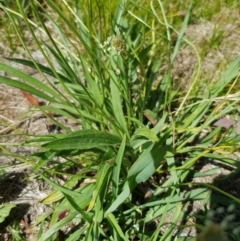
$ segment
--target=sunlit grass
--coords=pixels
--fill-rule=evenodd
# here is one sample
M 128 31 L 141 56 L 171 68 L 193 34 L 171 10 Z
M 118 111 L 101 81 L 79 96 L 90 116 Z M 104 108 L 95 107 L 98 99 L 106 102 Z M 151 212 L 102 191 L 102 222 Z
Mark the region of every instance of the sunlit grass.
M 54 192 L 41 201 L 42 203 L 54 206 L 53 210 L 36 221 L 36 225 L 42 225 L 45 221 L 49 224 L 46 232 L 39 231 L 38 240 L 43 241 L 56 239 L 60 230 L 72 220 L 74 228 L 65 234 L 65 240 L 128 240 L 132 238 L 140 240 L 181 240 L 192 214 L 185 212 L 184 207 L 189 202 L 200 202 L 202 206 L 210 205 L 211 197 L 208 190 L 214 190 L 219 198 L 224 197 L 226 206 L 230 200 L 240 204 L 237 197 L 206 182 L 196 182 L 194 178 L 203 175 L 198 166 L 200 162 L 216 160 L 220 165 L 204 174 L 216 175 L 221 165 L 228 165 L 232 168 L 238 168 L 238 160 L 228 157 L 239 151 L 239 137 L 233 129 L 225 130 L 219 126 L 213 126 L 214 122 L 226 115 L 233 116 L 238 113 L 239 100 L 236 86 L 239 78 L 239 57 L 231 63 L 216 81 L 209 81 L 205 88 L 201 87 L 202 54 L 192 41 L 187 39 L 184 34 L 189 24 L 199 17 L 211 18 L 215 11 L 220 11 L 220 1 L 208 2 L 212 9 L 204 10 L 197 3 L 167 4 L 160 1 L 143 2 L 115 1 L 78 1 L 74 2 L 45 0 L 44 5 L 29 1 L 28 6 L 31 10 L 31 18 L 21 1 L 16 1 L 16 7 L 1 6 L 12 25 L 17 36 L 28 55 L 28 59 L 12 59 L 10 60 L 36 69 L 41 75 L 43 80 L 37 79 L 12 67 L 8 64 L 0 63 L 0 69 L 14 77 L 18 77 L 20 81 L 8 76 L 0 76 L 1 82 L 28 92 L 47 101 L 48 105 L 35 107 L 61 129 L 59 134 L 29 136 L 24 142 L 15 144 L 38 147 L 40 151 L 27 158 L 33 165 L 32 171 L 54 188 Z M 196 57 L 196 64 L 193 72 L 188 81 L 187 89 L 179 88 L 172 80 L 173 66 L 180 51 L 187 45 Z M 23 33 L 22 26 L 28 29 L 36 47 L 44 57 L 44 63 L 37 63 L 34 58 Z M 57 121 L 57 115 L 75 120 L 79 130 L 75 131 Z M 215 31 L 211 37 L 207 47 L 212 48 L 221 44 L 222 33 Z M 65 184 L 59 185 L 55 180 L 64 176 Z M 76 167 L 77 173 L 68 173 L 68 167 Z M 204 223 L 204 213 L 200 218 Z

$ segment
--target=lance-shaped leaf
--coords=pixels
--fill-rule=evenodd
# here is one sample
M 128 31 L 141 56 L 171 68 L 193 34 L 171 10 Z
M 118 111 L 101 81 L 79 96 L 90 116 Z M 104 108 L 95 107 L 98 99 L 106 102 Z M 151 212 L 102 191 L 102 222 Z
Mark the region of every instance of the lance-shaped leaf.
M 122 203 L 130 196 L 131 192 L 137 184 L 145 181 L 151 176 L 152 176 L 159 166 L 164 160 L 167 154 L 167 153 L 171 153 L 171 148 L 170 146 L 152 145 L 150 147 L 143 152 L 132 166 L 129 171 L 127 180 L 124 185 L 122 191 L 115 200 L 105 213 L 105 215 L 106 215 L 116 210 L 120 205 Z
M 43 147 L 48 148 L 54 150 L 79 150 L 95 148 L 101 146 L 118 145 L 121 143 L 121 139 L 118 137 L 114 135 L 100 131 L 94 130 L 80 130 L 82 131 L 77 131 L 70 134 L 60 139 L 44 144 Z

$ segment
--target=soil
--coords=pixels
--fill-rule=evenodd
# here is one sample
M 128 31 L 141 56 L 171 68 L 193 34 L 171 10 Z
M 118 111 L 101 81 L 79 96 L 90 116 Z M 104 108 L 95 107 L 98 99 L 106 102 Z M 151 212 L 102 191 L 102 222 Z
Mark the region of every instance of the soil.
M 25 233 L 26 240 L 37 240 L 36 235 L 37 229 L 30 227 L 41 215 L 47 211 L 47 207 L 39 202 L 51 192 L 51 188 L 41 180 L 36 180 L 29 171 L 32 166 L 23 159 L 37 149 L 18 146 L 14 146 L 13 144 L 25 139 L 24 135 L 14 135 L 19 133 L 30 134 L 46 134 L 56 131 L 50 122 L 42 114 L 26 115 L 33 107 L 22 93 L 21 91 L 0 83 L 0 143 L 9 143 L 9 145 L 0 146 L 0 164 L 5 167 L 6 176 L 0 182 L 0 203 L 11 202 L 18 204 L 10 218 L 0 225 L 0 240 L 11 240 L 11 236 L 6 228 L 13 220 L 19 222 L 22 228 L 22 232 Z M 211 21 L 201 20 L 194 24 L 189 25 L 186 31 L 185 36 L 193 42 L 201 54 L 202 63 L 200 79 L 207 80 L 203 83 L 203 87 L 209 80 L 214 81 L 219 78 L 228 63 L 240 55 L 240 20 L 238 10 L 231 10 L 224 8 L 215 15 Z M 173 77 L 183 88 L 187 88 L 194 72 L 197 60 L 194 51 L 188 45 L 180 51 L 174 64 Z M 16 64 L 5 59 L 5 57 L 27 58 L 25 52 L 21 46 L 16 46 L 13 52 L 8 46 L 7 36 L 4 35 L 4 31 L 0 30 L 2 36 L 0 43 L 0 61 L 15 67 L 39 79 L 43 79 L 37 72 L 29 68 Z M 223 34 L 221 42 L 216 45 L 210 45 L 214 32 Z M 43 63 L 44 59 L 40 52 L 33 47 L 32 54 L 39 63 Z M 202 171 L 212 169 L 214 164 L 207 164 L 202 167 Z M 224 167 L 219 175 L 225 175 L 231 171 Z M 240 197 L 240 190 L 232 188 L 235 192 L 233 195 Z M 210 46 L 205 52 L 201 50 L 204 45 Z M 14 153 L 16 157 L 9 157 L 8 152 Z M 64 119 L 62 119 L 65 125 L 71 125 Z M 6 76 L 6 73 L 0 70 L 1 75 Z M 194 235 L 196 232 L 192 229 L 190 234 Z M 215 177 L 208 181 L 211 183 Z M 28 43 L 32 43 L 31 38 Z

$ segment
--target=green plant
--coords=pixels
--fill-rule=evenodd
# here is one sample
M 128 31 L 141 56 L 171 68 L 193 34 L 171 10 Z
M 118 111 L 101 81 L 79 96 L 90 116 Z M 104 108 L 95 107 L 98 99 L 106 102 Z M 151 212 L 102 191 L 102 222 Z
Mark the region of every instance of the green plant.
M 4 222 L 10 215 L 11 210 L 16 207 L 16 204 L 12 203 L 1 203 L 0 206 L 0 224 Z M 2 185 L 2 183 L 1 182 L 4 177 L 4 172 L 1 168 L 0 170 L 0 185 Z
M 3 203 L 5 204 L 1 204 L 0 207 L 1 212 L 0 219 L 0 223 L 2 223 L 9 215 L 11 210 L 15 207 L 16 207 L 16 204 L 8 203 Z
M 223 195 L 239 204 L 239 199 L 207 183 L 195 183 L 192 178 L 199 175 L 214 175 L 219 169 L 210 170 L 203 174 L 194 168 L 196 163 L 204 158 L 213 159 L 237 168 L 237 161 L 225 155 L 232 153 L 239 148 L 239 136 L 232 130 L 225 131 L 212 125 L 216 120 L 228 114 L 238 113 L 239 99 L 231 99 L 231 91 L 237 82 L 239 74 L 240 58 L 235 59 L 217 82 L 212 83 L 197 96 L 191 96 L 191 92 L 199 79 L 200 60 L 197 51 L 198 64 L 188 91 L 182 97 L 177 90 L 172 89 L 171 72 L 173 63 L 183 41 L 194 48 L 192 44 L 183 37 L 191 12 L 191 3 L 179 32 L 168 23 L 163 4 L 160 0 L 155 4 L 151 1 L 145 17 L 139 16 L 137 11 L 142 1 L 134 3 L 122 0 L 116 6 L 115 14 L 109 11 L 114 9 L 110 2 L 96 1 L 87 1 L 83 8 L 78 7 L 84 2 L 76 1 L 70 5 L 64 0 L 61 7 L 50 0 L 45 0 L 49 10 L 43 9 L 44 17 L 53 25 L 50 31 L 40 16 L 34 1 L 29 1 L 36 23 L 28 18 L 18 0 L 18 12 L 2 6 L 12 23 L 22 44 L 28 53 L 30 59 L 9 59 L 13 61 L 37 69 L 42 75 L 45 83 L 6 64 L 0 62 L 0 69 L 21 80 L 0 75 L 0 82 L 28 92 L 49 102 L 48 105 L 35 107 L 35 111 L 40 111 L 63 131 L 62 133 L 40 136 L 29 136 L 21 145 L 35 146 L 40 149 L 38 153 L 34 153 L 28 160 L 34 166 L 31 170 L 57 190 L 42 201 L 46 204 L 56 205 L 53 211 L 40 218 L 35 225 L 43 223 L 45 218 L 50 217 L 49 228 L 45 233 L 39 233 L 39 241 L 57 239 L 59 230 L 73 220 L 76 228 L 64 240 L 128 240 L 133 237 L 139 240 L 170 240 L 175 236 L 180 239 L 182 226 L 186 227 L 184 207 L 187 202 L 200 201 L 203 205 L 209 201 L 209 189 L 214 189 L 219 196 Z M 45 63 L 37 63 L 31 54 L 15 16 L 22 19 L 45 59 Z M 61 115 L 74 120 L 79 126 L 79 130 L 73 131 L 59 122 L 54 115 Z M 157 81 L 158 71 L 161 65 L 167 59 L 168 68 L 161 81 Z M 67 175 L 68 179 L 62 187 L 52 180 L 61 175 Z M 162 42 L 166 44 L 165 50 L 167 54 L 158 55 Z M 40 33 L 45 34 L 50 40 L 46 43 L 39 38 Z M 72 175 L 66 171 L 71 167 L 78 168 L 78 172 Z M 171 38 L 171 31 L 178 35 L 176 43 Z M 159 28 L 164 31 L 164 39 L 158 32 Z M 142 183 L 148 184 L 147 190 L 143 188 Z M 151 228 L 152 222 L 156 222 L 153 231 Z M 62 5 L 69 12 L 62 12 Z M 55 38 L 53 32 L 57 33 L 59 38 Z M 71 16 L 72 22 L 65 16 Z M 157 180 L 163 178 L 162 184 Z M 105 23 L 108 31 L 104 31 Z
M 21 231 L 19 223 L 15 220 L 14 219 L 12 226 L 8 226 L 7 229 L 8 231 L 11 235 L 11 240 L 16 241 L 22 241 L 23 239 L 20 233 L 21 233 Z

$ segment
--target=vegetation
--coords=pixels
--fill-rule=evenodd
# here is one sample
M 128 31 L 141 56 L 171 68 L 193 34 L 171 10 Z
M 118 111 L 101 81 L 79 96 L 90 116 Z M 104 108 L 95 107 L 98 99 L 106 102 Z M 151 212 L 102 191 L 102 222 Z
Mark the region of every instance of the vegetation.
M 5 29 L 9 32 L 14 30 L 28 55 L 28 59 L 19 59 L 13 58 L 9 60 L 35 69 L 43 76 L 41 81 L 5 63 L 0 63 L 0 69 L 12 77 L 0 76 L 0 82 L 20 89 L 46 101 L 47 105 L 36 105 L 32 110 L 42 113 L 56 125 L 60 131 L 54 134 L 32 136 L 25 134 L 25 140 L 15 145 L 37 147 L 38 151 L 23 160 L 32 167 L 32 172 L 52 186 L 54 191 L 41 202 L 54 208 L 37 220 L 34 225 L 39 225 L 38 241 L 58 240 L 60 230 L 72 221 L 73 227 L 64 235 L 64 240 L 188 240 L 192 238 L 186 236 L 186 228 L 196 227 L 201 230 L 206 219 L 206 206 L 213 205 L 213 200 L 221 200 L 221 204 L 227 208 L 232 202 L 239 208 L 240 200 L 231 194 L 206 181 L 196 182 L 197 177 L 212 176 L 218 173 L 222 166 L 227 166 L 232 170 L 232 175 L 225 177 L 225 181 L 237 173 L 239 165 L 238 159 L 232 157 L 239 149 L 240 138 L 234 124 L 230 129 L 215 123 L 228 115 L 233 121 L 238 121 L 240 100 L 238 84 L 240 57 L 228 65 L 217 81 L 206 79 L 201 82 L 201 54 L 191 41 L 184 37 L 184 33 L 189 23 L 203 16 L 211 17 L 214 9 L 220 8 L 221 1 L 208 1 L 213 4 L 213 8 L 201 8 L 201 1 L 186 2 L 172 5 L 163 1 L 76 1 L 23 1 L 17 0 L 15 6 L 3 4 L 0 5 L 13 29 Z M 172 80 L 173 65 L 182 46 L 193 48 L 197 61 L 193 74 L 184 88 Z M 30 32 L 36 47 L 46 59 L 44 63 L 36 62 L 24 34 L 23 27 Z M 61 124 L 56 117 L 60 115 L 77 123 L 78 130 L 74 131 L 68 126 Z M 216 164 L 215 168 L 202 172 L 200 167 L 208 161 Z M 209 45 L 214 46 L 221 42 L 222 35 L 214 34 Z M 196 202 L 200 203 L 197 213 L 188 212 L 189 207 Z M 232 232 L 229 237 L 236 241 L 238 236 Z M 3 152 L 10 143 L 1 143 Z M 43 224 L 48 222 L 48 231 L 43 231 Z M 57 184 L 60 177 L 65 180 L 63 185 Z M 229 7 L 235 6 L 235 1 L 228 1 Z M 201 84 L 209 83 L 203 88 Z M 209 237 L 212 232 L 206 232 Z

